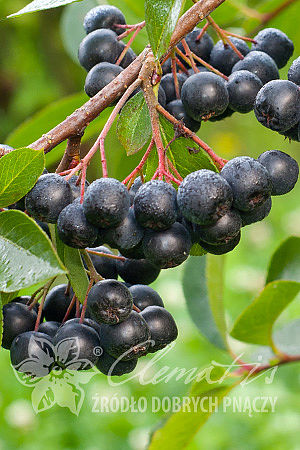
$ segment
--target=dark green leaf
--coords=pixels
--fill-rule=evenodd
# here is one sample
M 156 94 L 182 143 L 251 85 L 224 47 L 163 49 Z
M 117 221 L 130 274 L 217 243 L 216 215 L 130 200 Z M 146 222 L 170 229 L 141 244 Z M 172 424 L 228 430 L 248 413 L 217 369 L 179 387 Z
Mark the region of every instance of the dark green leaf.
M 43 150 L 34 150 L 27 148 L 15 150 L 2 157 L 0 160 L 0 207 L 5 207 L 21 199 L 35 184 L 38 178 L 42 173 L 44 168 L 45 162 L 44 154 Z
M 292 236 L 285 240 L 278 248 L 274 253 L 271 259 L 269 267 L 268 272 L 266 283 L 276 280 L 283 280 L 300 281 L 300 237 L 294 237 Z
M 86 272 L 83 265 L 81 255 L 79 250 L 66 246 L 59 238 L 56 231 L 56 241 L 57 251 L 59 256 L 63 262 L 68 271 L 67 275 L 78 300 L 83 303 L 85 298 L 89 282 Z
M 16 13 L 14 13 L 8 16 L 8 18 L 17 16 L 37 11 L 49 9 L 58 7 L 72 3 L 76 1 L 82 1 L 80 0 L 34 0 L 27 5 Z
M 183 289 L 188 309 L 191 317 L 193 321 L 202 334 L 214 345 L 222 349 L 226 349 L 226 328 L 224 316 L 223 295 L 223 283 L 224 257 L 210 255 L 200 257 L 190 257 L 185 264 L 183 279 Z
M 126 150 L 128 156 L 136 153 L 147 143 L 151 136 L 152 131 L 151 128 L 151 123 L 148 109 L 142 92 L 139 92 L 125 104 L 119 117 L 117 128 L 117 134 L 120 141 Z
M 32 285 L 50 280 L 54 276 L 65 273 L 65 269 L 56 255 L 48 237 L 34 221 L 25 214 L 19 211 L 15 211 L 11 210 L 0 213 L 0 291 L 9 292 L 13 292 Z
M 236 379 L 230 378 L 225 375 L 225 369 L 221 367 L 213 367 L 206 378 L 207 368 L 202 371 L 202 380 L 193 384 L 189 397 L 189 401 L 190 408 L 184 408 L 184 403 L 179 411 L 173 414 L 169 418 L 160 429 L 156 430 L 152 437 L 149 450 L 159 450 L 169 448 L 173 450 L 183 450 L 192 441 L 196 433 L 207 421 L 212 414 L 217 410 L 223 399 L 237 384 Z M 212 400 L 214 407 L 208 408 L 208 406 Z M 241 377 L 238 381 L 242 381 Z M 202 398 L 205 401 L 201 402 Z
M 170 40 L 186 0 L 145 0 L 145 15 L 147 31 L 152 50 L 155 56 L 159 58 L 161 56 L 165 53 L 169 46 Z
M 272 346 L 272 329 L 276 320 L 283 311 L 296 296 L 300 290 L 300 283 L 280 280 L 269 283 L 259 295 L 242 313 L 235 323 L 231 334 L 234 338 L 248 343 Z

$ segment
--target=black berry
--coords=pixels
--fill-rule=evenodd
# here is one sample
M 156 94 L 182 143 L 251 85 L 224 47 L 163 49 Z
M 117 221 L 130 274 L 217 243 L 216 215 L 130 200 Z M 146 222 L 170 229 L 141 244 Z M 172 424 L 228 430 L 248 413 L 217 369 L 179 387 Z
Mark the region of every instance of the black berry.
M 177 222 L 175 223 L 167 230 L 155 231 L 150 230 L 146 232 L 143 241 L 143 246 L 145 257 L 155 265 L 163 269 L 175 267 L 183 263 L 188 258 L 191 247 L 191 239 L 188 232 L 184 226 Z
M 214 223 L 221 217 L 228 212 L 231 207 L 233 198 L 231 189 L 227 181 L 218 174 L 210 170 L 202 169 L 188 175 L 183 181 L 179 187 L 177 197 L 179 208 L 185 218 L 190 221 L 202 225 L 208 225 Z
M 104 28 L 105 29 L 111 29 L 119 35 L 123 33 L 125 29 L 121 27 L 117 27 L 116 25 L 125 25 L 126 21 L 124 15 L 119 9 L 114 6 L 110 5 L 101 5 L 93 8 L 86 14 L 83 25 L 85 30 L 87 34 L 95 30 Z
M 89 186 L 86 192 L 83 204 L 84 212 L 87 218 L 87 220 L 96 226 L 103 228 L 108 228 L 119 225 L 126 216 L 128 212 L 130 204 L 130 198 L 127 190 L 125 186 L 117 180 L 112 178 L 103 178 L 95 181 Z
M 143 183 L 140 176 L 136 178 L 129 191 L 130 198 L 130 202 L 132 206 L 136 194 L 139 189 L 142 185 Z
M 212 50 L 214 45 L 212 38 L 206 33 L 200 38 L 202 39 L 197 39 L 202 30 L 201 28 L 196 28 L 192 32 L 188 33 L 185 39 L 191 51 L 203 60 L 208 61 Z M 182 43 L 181 42 L 178 46 L 181 51 L 185 53 Z
M 254 109 L 257 120 L 265 126 L 275 131 L 283 132 L 291 128 L 299 122 L 300 118 L 300 90 L 298 86 L 290 81 L 282 80 L 275 80 L 268 83 L 261 89 L 257 95 L 254 107 Z
M 288 74 L 288 80 L 292 82 L 293 82 L 299 86 L 300 86 L 300 57 L 296 58 L 298 59 L 295 59 L 289 69 Z
M 115 228 L 109 229 L 106 235 L 107 241 L 112 247 L 124 250 L 131 249 L 137 246 L 141 241 L 143 237 L 144 233 L 144 229 L 140 226 L 135 217 L 134 213 L 133 208 L 130 208 L 129 212 L 122 222 Z
M 253 109 L 256 96 L 259 91 L 263 85 L 260 79 L 253 73 L 246 70 L 241 70 L 232 73 L 229 77 L 227 85 L 229 96 L 229 105 L 231 109 L 240 113 L 248 113 Z
M 17 336 L 28 331 L 32 331 L 34 329 L 37 317 L 36 311 L 29 309 L 26 305 L 16 302 L 12 302 L 7 304 L 3 306 L 3 330 L 2 347 L 6 349 L 10 349 L 13 341 Z
M 166 110 L 171 114 L 178 120 L 182 121 L 185 126 L 191 130 L 191 131 L 196 132 L 200 129 L 201 123 L 194 120 L 189 116 L 187 114 L 184 108 L 183 104 L 181 100 L 174 100 L 172 101 L 166 105 Z
M 61 325 L 61 323 L 54 321 L 49 321 L 47 322 L 42 322 L 39 326 L 38 331 L 39 333 L 43 333 L 51 337 L 54 337 L 58 330 L 58 329 Z
M 271 210 L 272 204 L 272 200 L 270 196 L 262 205 L 256 207 L 252 210 L 247 212 L 241 211 L 239 211 L 240 216 L 242 221 L 242 225 L 243 227 L 263 220 L 264 219 L 268 216 Z
M 61 240 L 67 245 L 71 247 L 81 249 L 93 246 L 98 236 L 98 231 L 95 226 L 88 222 L 84 213 L 83 207 L 78 198 L 78 199 L 63 209 L 58 218 L 57 227 L 58 234 Z
M 244 59 L 237 62 L 232 68 L 232 72 L 243 70 L 247 70 L 253 73 L 265 84 L 274 79 L 279 79 L 279 74 L 277 66 L 273 59 L 267 54 L 263 52 L 259 51 L 251 51 L 246 55 Z
M 292 157 L 285 153 L 278 150 L 272 150 L 265 152 L 259 156 L 258 160 L 267 170 L 270 176 L 272 184 L 272 190 L 271 195 L 282 195 L 287 193 L 291 191 L 294 187 L 298 179 L 299 173 L 299 167 L 297 162 Z
M 117 261 L 117 269 L 119 274 L 124 281 L 131 284 L 150 284 L 155 281 L 158 276 L 160 272 L 160 268 L 156 266 L 146 259 L 130 259 L 128 258 L 124 261 Z
M 254 159 L 246 156 L 237 157 L 226 163 L 220 174 L 229 184 L 233 192 L 234 199 L 233 202 L 234 207 L 242 211 L 249 211 L 262 204 L 270 197 L 272 188 L 271 180 L 267 170 L 264 166 Z
M 176 99 L 176 95 L 175 84 L 173 74 L 167 74 L 163 76 L 161 80 L 161 84 L 160 84 L 164 90 L 166 97 L 166 103 L 168 103 Z M 187 79 L 187 75 L 179 73 L 177 75 L 179 87 L 179 95 L 181 92 L 181 90 L 184 83 Z
M 141 310 L 143 310 L 147 307 L 156 305 L 157 306 L 164 307 L 163 301 L 159 294 L 153 289 L 149 286 L 140 284 L 137 284 L 130 287 L 129 289 L 131 293 L 133 300 L 134 305 Z
M 111 376 L 121 376 L 128 373 L 132 372 L 135 368 L 137 364 L 137 359 L 132 359 L 127 361 L 123 361 L 122 359 L 118 360 L 114 358 L 107 353 L 103 352 L 98 361 L 96 365 L 99 371 L 106 375 Z
M 211 52 L 209 61 L 212 66 L 217 69 L 222 73 L 228 76 L 231 72 L 233 67 L 240 59 L 238 55 L 232 48 L 229 44 L 224 44 L 223 40 L 219 40 L 214 46 Z M 230 40 L 240 52 L 244 56 L 249 53 L 249 49 L 247 45 L 243 40 L 233 37 L 231 37 Z
M 43 309 L 44 314 L 47 321 L 53 321 L 62 322 L 64 318 L 73 296 L 74 295 L 72 290 L 68 293 L 66 284 L 62 284 L 57 286 L 50 290 L 46 297 Z M 71 318 L 75 316 L 76 311 L 75 304 L 70 313 L 69 318 Z
M 239 244 L 241 236 L 240 232 L 236 237 L 229 242 L 225 244 L 216 245 L 205 243 L 207 242 L 199 241 L 200 246 L 209 253 L 217 255 L 220 255 L 225 254 L 230 252 Z
M 207 226 L 196 226 L 196 232 L 198 236 L 198 240 L 206 242 L 213 245 L 225 244 L 229 242 L 237 236 L 239 232 L 242 225 L 241 217 L 238 212 L 234 210 L 230 210 L 224 215 L 215 223 L 211 225 Z
M 292 41 L 288 37 L 285 33 L 278 29 L 274 28 L 265 28 L 258 33 L 253 39 L 257 42 L 252 44 L 252 49 L 264 52 L 271 56 L 279 68 L 283 68 L 287 63 L 289 59 L 292 55 L 294 50 L 294 46 Z
M 132 311 L 125 321 L 122 322 L 115 325 L 111 325 L 103 324 L 101 328 L 100 340 L 104 350 L 106 352 L 115 358 L 118 358 L 122 356 L 122 360 L 126 361 L 127 360 L 135 359 L 147 353 L 150 343 L 150 332 L 147 324 L 145 320 L 141 315 L 134 311 Z
M 92 254 L 89 254 L 90 257 L 96 270 L 103 278 L 110 279 L 117 279 L 118 277 L 116 263 L 115 259 L 96 255 Z M 95 248 L 91 248 L 88 250 L 93 250 L 97 252 L 105 253 L 113 256 L 113 252 L 106 247 L 104 246 L 100 246 Z
M 96 64 L 103 62 L 108 62 L 114 64 L 118 57 L 121 52 L 121 46 L 117 39 L 117 35 L 114 31 L 107 29 L 97 29 L 86 36 L 82 41 L 79 47 L 78 56 L 80 64 L 88 71 L 92 69 Z
M 104 280 L 95 284 L 90 291 L 87 304 L 88 312 L 95 321 L 110 324 L 115 324 L 124 321 L 131 312 L 133 303 L 132 296 L 128 288 L 121 283 L 115 280 Z
M 134 212 L 136 219 L 141 226 L 155 230 L 166 229 L 172 225 L 176 221 L 177 215 L 177 211 L 176 190 L 169 184 L 163 181 L 157 180 L 153 180 L 144 184 L 139 189 L 134 199 Z
M 73 200 L 71 187 L 65 179 L 57 174 L 47 174 L 41 176 L 34 187 L 26 196 L 25 203 L 27 212 L 36 219 L 37 219 L 43 222 L 52 223 L 56 223 L 60 212 Z
M 85 82 L 85 86 L 84 88 L 86 93 L 89 97 L 93 97 L 95 95 L 118 76 L 123 70 L 121 67 L 111 63 L 105 62 L 101 62 L 93 67 L 88 73 Z
M 200 72 L 189 77 L 184 84 L 182 88 L 181 99 L 187 114 L 195 120 L 199 122 L 203 119 L 207 119 L 212 116 L 216 116 L 223 113 L 227 108 L 229 101 L 228 92 L 224 80 L 219 76 L 213 73 L 205 72 Z
M 101 350 L 99 336 L 93 328 L 79 323 L 67 323 L 58 330 L 53 340 L 57 348 L 57 364 L 63 368 L 67 367 L 70 370 L 87 370 L 94 366 L 98 362 L 99 353 Z M 66 346 L 69 350 L 69 352 L 66 351 Z
M 159 306 L 147 306 L 140 314 L 145 320 L 149 328 L 151 337 L 151 344 L 147 352 L 153 353 L 163 348 L 169 344 L 177 338 L 178 334 L 178 330 L 175 322 L 172 316 L 166 309 Z
M 81 194 L 81 185 L 79 177 L 75 175 L 73 175 L 68 181 L 69 184 L 71 188 L 73 197 L 73 200 L 77 199 Z M 86 190 L 89 185 L 89 182 L 87 181 L 85 181 L 85 188 Z

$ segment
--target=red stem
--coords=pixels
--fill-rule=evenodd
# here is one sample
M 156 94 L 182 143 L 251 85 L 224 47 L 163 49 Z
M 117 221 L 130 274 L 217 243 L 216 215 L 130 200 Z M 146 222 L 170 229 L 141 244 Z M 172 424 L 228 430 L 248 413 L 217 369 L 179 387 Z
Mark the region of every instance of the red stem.
M 119 65 L 123 59 L 128 50 L 138 34 L 141 30 L 144 27 L 145 23 L 141 23 L 144 25 L 138 24 L 132 36 L 129 40 L 127 44 L 125 46 L 119 57 L 116 62 L 116 65 Z
M 154 144 L 154 140 L 153 137 L 149 145 L 149 146 L 140 162 L 136 168 L 123 180 L 123 184 L 126 184 L 134 177 L 139 173 L 145 164 L 153 148 Z
M 86 251 L 87 253 L 95 255 L 112 259 L 123 261 L 127 260 L 126 259 L 125 257 L 109 254 L 102 252 L 100 252 L 92 250 L 86 249 Z
M 87 302 L 89 293 L 93 285 L 94 281 L 95 280 L 91 279 L 88 286 L 85 298 L 82 309 L 80 319 L 80 323 L 82 324 L 84 320 L 86 312 L 87 306 Z
M 242 61 L 244 58 L 244 56 L 242 54 L 227 36 L 223 29 L 209 16 L 207 16 L 207 20 L 215 30 L 222 40 L 223 40 L 224 44 L 228 44 L 238 56 Z
M 172 56 L 171 60 L 172 66 L 172 72 L 174 80 L 175 90 L 177 100 L 178 99 L 180 99 L 180 92 L 178 79 L 176 67 L 176 62 L 175 57 Z
M 227 81 L 228 79 L 228 77 L 212 66 L 201 58 L 196 55 L 192 52 L 191 53 L 191 54 L 193 58 L 211 71 L 215 73 L 223 78 Z M 176 47 L 176 51 L 188 64 L 192 64 L 189 62 L 189 58 L 186 57 L 181 51 L 181 50 Z
M 194 60 L 193 55 L 185 39 L 183 39 L 182 42 L 184 49 L 187 55 L 191 62 L 192 69 L 193 69 L 195 73 L 199 71 L 196 65 Z
M 65 315 L 62 321 L 62 323 L 65 323 L 67 320 L 73 308 L 76 301 L 76 295 L 74 294 L 72 299 L 69 305 Z
M 233 33 L 226 30 L 223 30 L 225 34 L 230 36 L 235 37 L 242 40 L 256 44 L 257 43 L 254 39 L 247 37 L 238 35 L 238 34 Z
M 197 35 L 196 41 L 198 41 L 203 37 L 207 30 L 210 25 L 210 24 L 208 21 L 203 27 L 201 31 L 198 36 Z

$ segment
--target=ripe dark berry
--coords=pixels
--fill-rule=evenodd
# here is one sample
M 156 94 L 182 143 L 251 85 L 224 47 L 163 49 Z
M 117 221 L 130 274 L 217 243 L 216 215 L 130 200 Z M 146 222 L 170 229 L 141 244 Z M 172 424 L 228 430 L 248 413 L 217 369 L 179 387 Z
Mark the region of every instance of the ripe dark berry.
M 145 320 L 149 328 L 151 337 L 151 343 L 148 352 L 153 353 L 163 348 L 169 344 L 177 338 L 178 334 L 178 330 L 175 322 L 172 316 L 166 309 L 159 306 L 147 306 L 140 314 Z
M 185 37 L 185 39 L 191 51 L 199 57 L 206 61 L 209 61 L 209 58 L 214 45 L 212 38 L 206 33 L 198 40 L 197 38 L 203 29 L 197 27 Z M 181 51 L 185 53 L 184 48 L 181 42 L 178 46 Z
M 14 302 L 20 303 L 24 305 L 30 306 L 29 305 L 31 300 L 31 296 L 18 296 L 20 297 L 15 297 L 14 299 L 9 302 L 12 303 L 16 303 Z M 33 306 L 33 310 L 37 313 L 38 313 L 39 307 L 39 303 L 37 303 Z
M 241 219 L 242 219 L 242 225 L 243 227 L 263 220 L 264 219 L 268 216 L 271 210 L 272 204 L 272 200 L 270 196 L 262 205 L 256 207 L 252 210 L 247 212 L 241 211 L 239 211 Z
M 189 234 L 185 227 L 176 221 L 168 230 L 154 231 L 150 230 L 146 232 L 143 241 L 143 246 L 145 257 L 155 265 L 163 269 L 175 267 L 183 263 L 188 258 L 191 247 L 191 239 Z
M 87 220 L 96 226 L 103 228 L 110 228 L 119 225 L 126 216 L 128 212 L 130 204 L 130 198 L 127 190 L 125 186 L 117 180 L 112 178 L 103 178 L 95 181 L 89 186 L 86 192 L 83 204 L 84 212 L 87 218 Z
M 131 284 L 144 284 L 148 285 L 155 281 L 158 276 L 160 272 L 160 268 L 156 266 L 146 259 L 128 259 L 128 258 L 124 261 L 117 260 L 117 269 L 119 274 L 124 281 Z
M 104 374 L 110 376 L 121 376 L 128 373 L 132 372 L 135 368 L 137 364 L 137 359 L 133 359 L 126 361 L 124 361 L 121 359 L 118 361 L 107 353 L 103 352 L 104 353 L 100 356 L 96 366 L 97 366 L 98 370 Z
M 100 338 L 104 351 L 116 358 L 122 357 L 124 361 L 135 359 L 147 353 L 150 343 L 150 332 L 147 323 L 141 315 L 134 311 L 132 311 L 125 321 L 122 322 L 115 325 L 111 325 L 103 324 L 101 328 Z
M 99 336 L 100 334 L 101 325 L 100 324 L 89 317 L 88 316 L 87 318 L 88 314 L 86 311 L 85 317 L 82 323 L 87 326 L 92 328 L 96 331 Z M 68 326 L 74 323 L 81 323 L 81 318 L 72 318 L 74 319 L 67 320 L 62 326 L 68 325 Z
M 213 116 L 207 120 L 211 121 L 209 122 L 216 122 L 221 121 L 228 117 L 231 117 L 234 113 L 235 111 L 228 106 L 225 111 L 221 114 L 217 116 Z
M 261 89 L 257 95 L 254 107 L 254 109 L 257 120 L 265 126 L 275 131 L 283 132 L 291 128 L 299 122 L 300 118 L 300 90 L 298 86 L 290 81 L 282 80 L 275 80 L 268 83 Z
M 253 73 L 265 84 L 274 79 L 279 79 L 279 74 L 277 66 L 273 59 L 267 54 L 263 52 L 259 51 L 251 51 L 246 55 L 244 59 L 237 62 L 232 68 L 232 72 L 243 70 L 247 70 Z
M 225 244 L 229 242 L 237 236 L 240 230 L 242 223 L 241 218 L 238 212 L 234 210 L 230 210 L 215 223 L 211 225 L 207 226 L 197 226 L 196 231 L 198 238 L 197 240 L 206 242 L 213 245 Z
M 93 8 L 86 14 L 83 25 L 85 30 L 87 34 L 95 30 L 104 28 L 105 29 L 111 29 L 119 35 L 121 34 L 126 30 L 115 25 L 125 25 L 126 21 L 124 15 L 119 9 L 114 6 L 110 5 L 101 5 Z
M 161 80 L 161 85 L 164 90 L 166 97 L 166 103 L 168 103 L 176 99 L 176 93 L 174 79 L 173 74 L 170 73 L 163 76 Z M 179 87 L 179 95 L 181 92 L 181 90 L 184 83 L 187 79 L 187 75 L 179 73 L 177 75 Z
M 119 250 L 122 256 L 131 259 L 140 260 L 145 258 L 144 251 L 143 253 L 142 241 L 140 241 L 139 244 L 132 248 L 128 249 L 119 248 Z
M 139 189 L 142 185 L 143 183 L 140 176 L 136 178 L 129 191 L 131 205 L 132 205 L 136 194 Z
M 75 175 L 73 175 L 68 181 L 69 184 L 71 188 L 73 197 L 73 200 L 76 200 L 81 194 L 81 185 L 79 177 Z M 86 190 L 89 185 L 89 183 L 87 180 L 85 183 L 85 188 Z
M 233 202 L 234 207 L 242 211 L 249 211 L 262 204 L 270 197 L 272 188 L 271 180 L 268 172 L 264 166 L 254 159 L 246 156 L 236 157 L 225 164 L 220 174 L 229 184 L 233 192 L 234 199 Z
M 204 119 L 221 114 L 226 110 L 229 100 L 228 92 L 224 80 L 219 76 L 213 73 L 205 72 L 200 72 L 189 77 L 184 84 L 182 88 L 181 99 L 187 114 L 195 120 L 199 122 Z
M 209 71 L 206 67 L 199 65 L 201 66 L 197 66 L 198 71 L 194 71 L 194 69 L 193 68 L 189 68 L 188 71 L 189 76 L 190 76 L 196 73 L 201 72 L 209 72 Z
M 133 303 L 132 296 L 128 288 L 121 283 L 115 280 L 104 280 L 95 284 L 90 291 L 88 298 L 87 308 L 90 315 L 95 321 L 110 324 L 115 324 L 124 321 L 131 312 Z
M 52 223 L 56 223 L 60 212 L 73 200 L 71 187 L 65 179 L 57 174 L 47 174 L 41 176 L 34 187 L 26 196 L 25 203 L 27 212 L 36 219 L 37 219 L 43 222 Z
M 49 321 L 47 322 L 42 322 L 39 326 L 38 331 L 39 333 L 43 333 L 51 337 L 54 337 L 58 330 L 58 329 L 61 325 L 61 323 L 54 321 Z
M 283 135 L 290 140 L 300 142 L 300 122 L 290 129 L 283 132 L 280 132 L 278 133 Z
M 96 255 L 90 254 L 90 257 L 96 270 L 103 278 L 108 279 L 117 279 L 118 277 L 116 263 L 115 259 L 100 256 Z M 108 249 L 108 248 L 104 246 L 99 246 L 101 247 L 91 248 L 89 249 L 92 250 L 99 252 L 105 253 L 113 256 L 113 252 Z
M 177 211 L 176 190 L 169 184 L 163 181 L 157 180 L 153 180 L 144 184 L 139 189 L 134 199 L 134 212 L 136 219 L 140 225 L 146 228 L 150 228 L 155 230 L 166 229 L 172 225 L 176 221 L 177 215 Z
M 19 210 L 24 212 L 26 208 L 25 207 L 25 196 L 18 201 L 8 206 L 8 209 L 12 209 Z M 0 149 L 1 151 L 1 147 Z
M 16 302 L 12 302 L 7 304 L 3 306 L 3 332 L 2 347 L 6 349 L 10 349 L 13 341 L 17 336 L 28 331 L 32 331 L 34 329 L 37 316 L 36 312 L 34 310 L 30 310 L 26 305 Z
M 174 100 L 172 101 L 166 105 L 166 110 L 171 114 L 178 120 L 182 121 L 185 126 L 191 130 L 191 131 L 196 132 L 200 129 L 201 123 L 194 120 L 190 117 L 187 115 L 181 100 Z
M 216 173 L 210 170 L 202 169 L 188 175 L 183 181 L 179 187 L 177 195 L 177 199 L 179 208 L 185 218 L 190 221 L 202 225 L 208 225 L 215 222 L 230 210 L 233 198 L 232 192 L 226 180 Z
M 101 62 L 93 67 L 88 73 L 85 82 L 85 86 L 84 88 L 86 93 L 89 97 L 93 97 L 95 95 L 118 76 L 123 70 L 120 66 L 106 62 Z
M 211 52 L 209 61 L 212 66 L 217 69 L 222 73 L 228 76 L 231 72 L 233 67 L 240 59 L 236 52 L 232 48 L 229 44 L 225 45 L 223 41 L 219 40 L 214 46 Z M 231 36 L 230 40 L 241 53 L 244 56 L 249 53 L 249 48 L 246 43 L 242 40 Z
M 260 79 L 253 73 L 245 70 L 243 70 L 234 72 L 230 75 L 228 80 L 227 87 L 229 95 L 229 105 L 231 109 L 240 113 L 248 113 L 253 109 L 256 96 L 259 91 L 263 85 Z
M 57 286 L 50 290 L 46 297 L 43 309 L 44 314 L 47 321 L 53 321 L 62 322 L 64 318 L 73 296 L 73 291 L 71 290 L 67 293 L 67 284 L 62 284 Z M 69 318 L 74 318 L 76 311 L 75 305 L 70 312 Z
M 82 41 L 79 47 L 78 56 L 80 64 L 88 71 L 92 69 L 96 64 L 103 62 L 115 63 L 121 51 L 121 46 L 117 39 L 117 35 L 115 32 L 108 29 L 97 29 L 86 36 Z
M 230 252 L 239 244 L 241 236 L 241 235 L 240 231 L 239 234 L 233 239 L 229 242 L 225 244 L 216 245 L 205 243 L 207 242 L 199 241 L 200 246 L 209 253 L 217 255 L 225 254 Z
M 129 289 L 131 293 L 133 300 L 134 305 L 141 310 L 143 310 L 147 307 L 156 305 L 157 306 L 164 307 L 163 301 L 158 293 L 153 289 L 149 286 L 140 284 L 137 284 L 130 287 Z
M 40 228 L 48 235 L 49 239 L 51 239 L 51 236 L 49 227 L 47 223 L 39 221 L 40 220 L 35 220 L 35 221 Z
M 272 184 L 272 190 L 271 195 L 283 195 L 291 191 L 294 187 L 298 179 L 299 173 L 299 168 L 298 164 L 295 159 L 283 152 L 276 150 L 273 150 L 265 152 L 259 156 L 258 160 L 267 170 L 270 176 Z
M 61 240 L 67 245 L 71 247 L 81 249 L 93 246 L 98 236 L 98 231 L 96 227 L 87 221 L 82 205 L 78 199 L 63 209 L 58 218 L 57 227 L 58 234 Z
M 11 363 L 16 370 L 34 377 L 43 377 L 48 375 L 51 371 L 54 360 L 54 356 L 52 338 L 47 334 L 39 332 L 29 331 L 30 332 L 25 332 L 17 336 L 13 341 L 10 352 Z
M 264 52 L 271 56 L 279 68 L 283 68 L 287 63 L 289 59 L 292 55 L 294 50 L 294 46 L 292 41 L 288 37 L 285 33 L 278 29 L 274 28 L 265 28 L 258 33 L 254 38 L 256 42 L 252 44 L 252 49 Z
M 288 74 L 288 80 L 292 82 L 293 82 L 299 86 L 300 86 L 300 57 L 299 57 L 295 59 L 289 69 Z
M 101 351 L 99 336 L 93 328 L 79 323 L 67 323 L 62 327 L 58 331 L 53 339 L 54 343 L 57 347 L 57 363 L 63 368 L 67 367 L 70 370 L 87 370 L 94 366 L 97 363 L 99 355 L 99 351 Z M 68 353 L 66 350 L 66 346 L 69 351 Z
M 144 234 L 144 230 L 139 224 L 136 219 L 132 208 L 130 208 L 129 212 L 122 222 L 115 228 L 109 229 L 106 235 L 108 243 L 114 248 L 123 249 L 121 250 L 131 249 L 135 247 L 140 243 L 142 239 Z

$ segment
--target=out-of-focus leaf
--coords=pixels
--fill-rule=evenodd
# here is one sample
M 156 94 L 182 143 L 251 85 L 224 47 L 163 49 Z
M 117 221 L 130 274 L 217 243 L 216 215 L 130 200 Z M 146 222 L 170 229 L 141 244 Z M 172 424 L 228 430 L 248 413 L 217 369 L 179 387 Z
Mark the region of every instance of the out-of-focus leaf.
M 292 300 L 296 297 L 300 290 L 300 283 L 289 281 L 280 280 L 269 283 L 258 296 L 242 313 L 235 323 L 231 334 L 234 338 L 244 342 L 255 344 L 266 345 L 272 346 L 272 331 L 275 321 Z
M 37 11 L 50 9 L 58 7 L 72 3 L 76 1 L 82 1 L 80 0 L 34 0 L 17 12 L 12 14 L 8 16 L 8 18 L 18 16 L 25 14 L 30 13 Z
M 19 211 L 10 210 L 0 213 L 0 291 L 9 292 L 13 292 L 32 285 L 47 281 L 56 276 L 66 272 L 63 266 L 56 255 L 48 237 L 34 221 L 25 214 Z
M 202 379 L 194 383 L 188 398 L 188 403 L 189 407 L 183 402 L 179 411 L 172 414 L 162 427 L 155 431 L 153 435 L 149 446 L 149 450 L 159 450 L 167 448 L 172 448 L 172 450 L 181 450 L 187 447 L 201 427 L 205 424 L 211 415 L 217 410 L 223 399 L 237 384 L 237 380 L 232 378 L 230 380 L 225 374 L 225 369 L 221 367 L 214 367 L 206 379 L 205 375 L 207 368 L 200 372 Z M 214 407 L 208 407 L 213 403 Z M 238 381 L 242 381 L 241 377 Z
M 137 153 L 149 140 L 152 132 L 149 112 L 142 92 L 138 92 L 135 96 L 128 101 L 123 108 L 118 120 L 117 131 L 118 138 L 126 150 L 128 156 Z
M 15 150 L 2 157 L 0 160 L 0 207 L 5 207 L 14 203 L 21 199 L 35 184 L 38 178 L 43 172 L 45 161 L 43 150 L 38 151 L 27 148 Z
M 168 48 L 172 34 L 174 30 L 181 12 L 184 6 L 185 0 L 145 0 L 145 15 L 147 31 L 149 39 L 153 52 L 156 57 L 162 56 Z
M 202 256 L 208 253 L 197 243 L 196 243 L 192 245 L 190 252 L 190 256 Z
M 183 289 L 188 309 L 192 320 L 203 335 L 215 346 L 222 349 L 226 349 L 226 328 L 224 316 L 223 295 L 223 285 L 224 257 L 208 255 L 200 258 L 191 256 L 185 264 L 183 279 Z
M 272 256 L 269 267 L 268 272 L 266 283 L 276 280 L 283 280 L 300 281 L 300 237 L 292 236 L 285 240 L 276 250 Z

